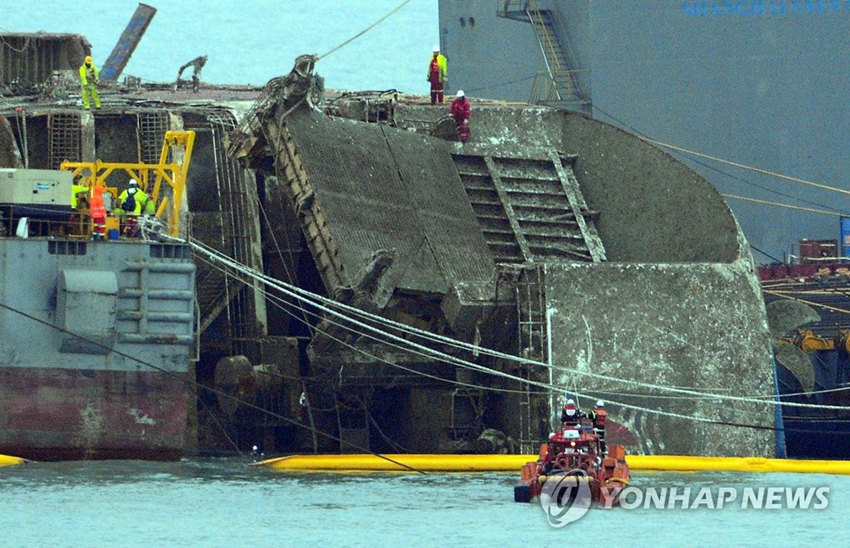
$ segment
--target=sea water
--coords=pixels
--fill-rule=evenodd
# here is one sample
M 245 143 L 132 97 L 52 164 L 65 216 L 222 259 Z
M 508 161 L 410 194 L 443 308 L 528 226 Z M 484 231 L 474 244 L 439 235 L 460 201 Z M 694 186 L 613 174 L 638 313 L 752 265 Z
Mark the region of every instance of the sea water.
M 316 54 L 323 56 L 316 65 L 316 72 L 323 76 L 328 89 L 397 90 L 405 93 L 426 94 L 429 89 L 426 74 L 433 46 L 439 44 L 437 0 L 317 0 L 144 0 L 157 10 L 145 34 L 119 79 L 127 75 L 137 76 L 146 82 L 173 82 L 183 64 L 201 55 L 209 56 L 201 75 L 202 82 L 218 84 L 248 84 L 262 86 L 271 78 L 289 73 L 298 54 Z M 47 32 L 84 34 L 92 45 L 92 57 L 97 67 L 102 67 L 139 4 L 137 0 L 92 0 L 84 3 L 58 0 L 0 0 L 0 32 Z M 337 51 L 332 50 L 369 27 L 404 3 L 398 11 Z M 190 67 L 182 78 L 192 76 Z
M 633 486 L 638 489 L 673 490 L 730 489 L 742 494 L 745 489 L 828 489 L 826 508 L 743 508 L 738 499 L 720 509 L 703 506 L 695 509 L 683 508 L 681 502 L 673 508 L 591 508 L 583 517 L 561 528 L 551 525 L 540 503 L 513 503 L 513 488 L 519 474 L 415 474 L 342 474 L 286 472 L 251 465 L 247 459 L 215 459 L 174 462 L 110 461 L 39 463 L 0 468 L 0 546 L 424 546 L 636 546 L 790 546 L 823 542 L 827 547 L 842 543 L 848 531 L 846 516 L 850 508 L 849 477 L 812 474 L 680 473 L 633 472 Z

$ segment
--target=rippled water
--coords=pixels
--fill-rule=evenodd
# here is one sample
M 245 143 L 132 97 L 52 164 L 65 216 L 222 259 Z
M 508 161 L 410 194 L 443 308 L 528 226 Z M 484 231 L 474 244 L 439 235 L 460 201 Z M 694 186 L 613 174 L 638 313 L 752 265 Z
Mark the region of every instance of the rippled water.
M 846 523 L 850 477 L 819 475 L 704 473 L 693 474 L 635 473 L 634 486 L 675 487 L 829 487 L 829 507 L 823 510 L 743 510 L 735 503 L 718 510 L 593 509 L 584 517 L 560 530 L 550 526 L 540 505 L 513 503 L 512 490 L 516 477 L 509 474 L 372 474 L 364 475 L 279 472 L 232 458 L 168 463 L 125 461 L 45 463 L 0 468 L 0 545 L 5 546 L 287 546 L 291 545 L 366 546 L 498 545 L 537 546 L 574 541 L 577 534 L 589 535 L 588 546 L 791 545 L 823 541 L 836 546 L 850 530 Z
M 181 0 L 145 0 L 158 10 L 121 76 L 130 74 L 152 82 L 169 82 L 176 78 L 180 66 L 199 55 L 207 54 L 208 61 L 202 72 L 202 80 L 207 83 L 264 85 L 271 77 L 288 74 L 297 55 L 308 53 L 323 55 L 315 69 L 326 79 L 328 89 L 359 89 L 380 90 L 395 88 L 407 93 L 427 94 L 426 71 L 433 45 L 439 43 L 437 0 L 411 0 L 390 17 L 373 27 L 375 23 L 402 4 L 402 0 Z M 0 0 L 0 30 L 15 32 L 33 32 L 42 31 L 85 34 L 92 45 L 92 55 L 97 66 L 103 65 L 138 5 L 138 0 L 93 0 L 84 4 L 67 0 L 42 0 L 38 1 Z M 332 50 L 368 28 L 366 33 L 329 55 Z

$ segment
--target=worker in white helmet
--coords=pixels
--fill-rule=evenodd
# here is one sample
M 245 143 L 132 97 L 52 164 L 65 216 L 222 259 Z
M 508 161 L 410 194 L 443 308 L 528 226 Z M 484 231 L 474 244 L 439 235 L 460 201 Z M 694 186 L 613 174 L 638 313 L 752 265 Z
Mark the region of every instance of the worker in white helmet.
M 466 97 L 463 90 L 458 90 L 456 98 L 453 101 L 450 108 L 450 113 L 456 122 L 459 137 L 461 141 L 465 143 L 469 136 L 470 104 Z
M 600 450 L 603 455 L 605 454 L 607 449 L 605 441 L 605 435 L 607 416 L 607 412 L 604 407 L 604 403 L 601 399 L 596 402 L 595 408 L 589 417 L 592 420 L 594 432 L 600 444 Z
M 447 81 L 447 60 L 440 52 L 439 46 L 434 46 L 432 56 L 429 63 L 427 79 L 431 86 L 430 91 L 431 104 L 444 103 L 444 88 Z
M 581 416 L 575 402 L 572 398 L 568 398 L 562 411 L 561 418 L 562 426 L 569 428 L 577 427 L 580 423 Z
M 121 193 L 118 198 L 119 206 L 115 211 L 116 215 L 123 216 L 123 230 L 125 235 L 132 237 L 139 236 L 138 223 L 138 218 L 142 215 L 152 215 L 154 212 L 154 204 L 150 197 L 141 189 L 137 180 L 131 179 L 128 184 L 128 188 Z

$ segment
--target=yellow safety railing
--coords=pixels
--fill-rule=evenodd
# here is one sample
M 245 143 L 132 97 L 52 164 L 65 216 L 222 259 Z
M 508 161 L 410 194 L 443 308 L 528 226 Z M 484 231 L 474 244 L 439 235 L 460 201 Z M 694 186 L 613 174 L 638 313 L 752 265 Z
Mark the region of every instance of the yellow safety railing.
M 75 181 L 80 178 L 79 183 L 85 186 L 106 186 L 105 181 L 113 172 L 120 171 L 126 172 L 130 177 L 138 181 L 140 186 L 157 205 L 156 216 L 165 222 L 171 235 L 178 236 L 180 225 L 180 212 L 185 191 L 186 180 L 194 144 L 195 131 L 166 131 L 159 163 L 155 164 L 139 163 L 111 163 L 98 160 L 94 162 L 62 162 L 60 169 L 71 170 Z M 167 184 L 170 189 L 170 197 L 165 195 L 163 183 Z M 173 161 L 168 161 L 169 155 Z

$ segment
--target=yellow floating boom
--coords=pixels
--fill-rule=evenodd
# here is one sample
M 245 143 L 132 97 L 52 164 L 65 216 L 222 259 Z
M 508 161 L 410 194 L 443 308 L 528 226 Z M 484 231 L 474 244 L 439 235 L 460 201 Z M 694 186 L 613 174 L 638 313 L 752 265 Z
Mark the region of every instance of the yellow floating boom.
M 343 455 L 295 455 L 265 460 L 257 464 L 279 470 L 327 472 L 405 471 L 411 469 L 429 472 L 510 472 L 519 474 L 522 465 L 537 458 L 532 455 L 460 455 L 438 454 L 386 454 L 384 458 L 370 454 L 347 454 Z M 850 461 L 777 459 L 760 457 L 716 457 L 648 455 L 630 455 L 625 458 L 631 470 L 656 471 L 679 471 L 683 472 L 700 471 L 769 472 L 776 473 L 822 473 L 840 475 L 850 475 Z
M 26 462 L 26 459 L 18 457 L 9 456 L 0 454 L 0 467 L 12 465 L 19 464 Z

